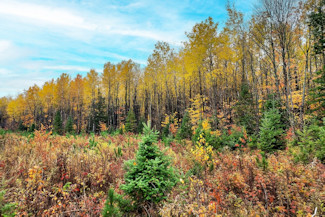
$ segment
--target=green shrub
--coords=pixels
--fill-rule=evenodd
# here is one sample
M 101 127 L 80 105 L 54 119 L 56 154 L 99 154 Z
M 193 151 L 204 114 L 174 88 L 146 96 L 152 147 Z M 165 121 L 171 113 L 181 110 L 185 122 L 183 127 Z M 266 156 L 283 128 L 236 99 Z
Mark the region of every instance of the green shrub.
M 0 128 L 0 136 L 7 134 L 9 131 L 7 131 L 3 129 Z
M 114 148 L 114 151 L 116 159 L 122 157 L 123 155 L 123 153 L 121 147 L 116 147 L 118 148 Z
M 162 139 L 162 141 L 165 145 L 166 146 L 170 146 L 170 145 L 174 140 L 173 136 L 172 135 L 168 135 L 168 136 L 165 137 L 165 135 Z
M 244 131 L 246 130 L 241 129 L 237 128 L 239 129 L 235 129 L 223 130 L 221 135 L 219 136 L 214 135 L 216 134 L 211 134 L 210 131 L 203 132 L 204 138 L 205 138 L 207 143 L 212 146 L 215 150 L 223 150 L 221 149 L 227 146 L 232 150 L 234 150 L 240 148 L 243 146 L 246 146 L 247 142 L 248 142 L 246 138 L 245 140 Z M 198 137 L 196 136 L 195 135 L 193 142 L 194 142 L 198 141 Z M 198 131 L 200 128 L 199 126 Z
M 7 192 L 3 191 L 0 191 L 0 216 L 7 217 L 12 217 L 16 216 L 16 211 L 15 213 L 16 205 L 17 204 L 11 203 L 7 203 L 5 200 L 5 193 Z
M 256 160 L 257 166 L 261 168 L 265 171 L 267 170 L 268 166 L 268 162 L 266 156 L 264 152 L 259 153 L 261 154 L 261 159 L 258 158 L 260 157 L 256 157 Z
M 89 148 L 91 149 L 96 147 L 98 143 L 98 142 L 95 141 L 95 134 L 93 133 L 90 134 L 89 143 Z
M 117 203 L 118 203 L 118 199 L 113 189 L 109 189 L 108 194 L 108 196 L 103 209 L 102 212 L 103 217 L 117 217 L 122 216 L 122 212 L 121 214 L 119 207 Z
M 153 132 L 150 128 L 150 124 L 144 126 L 144 133 L 142 141 L 139 145 L 139 149 L 136 155 L 136 159 L 128 161 L 125 164 L 126 173 L 125 176 L 125 184 L 121 186 L 121 189 L 134 200 L 138 207 L 153 206 L 166 199 L 168 193 L 177 182 L 177 180 L 174 169 L 170 165 L 170 161 L 159 149 L 154 143 L 157 143 L 158 132 Z
M 128 213 L 134 209 L 134 208 L 129 200 L 123 198 L 123 196 L 116 193 L 115 193 L 113 189 L 109 189 L 108 194 L 108 196 L 103 209 L 102 212 L 103 217 L 118 217 L 123 215 L 123 213 Z
M 268 111 L 264 112 L 263 117 L 261 123 L 260 130 L 259 147 L 262 151 L 269 152 L 273 152 L 277 150 L 283 149 L 285 147 L 283 138 L 282 137 L 284 131 L 281 122 L 281 115 L 279 111 L 280 110 L 273 108 L 275 109 L 269 109 Z
M 320 126 L 315 123 L 305 127 L 302 131 L 298 130 L 297 133 L 297 138 L 292 142 L 298 146 L 298 152 L 297 152 L 293 154 L 297 162 L 299 161 L 304 163 L 308 163 L 312 161 L 314 157 L 316 157 L 323 163 L 325 163 L 325 128 L 324 121 L 322 126 Z

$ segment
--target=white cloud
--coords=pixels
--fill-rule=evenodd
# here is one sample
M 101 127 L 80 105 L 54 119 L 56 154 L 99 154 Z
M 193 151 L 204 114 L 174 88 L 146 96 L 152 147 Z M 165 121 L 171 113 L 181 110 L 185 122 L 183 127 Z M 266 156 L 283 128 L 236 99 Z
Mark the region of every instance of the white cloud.
M 27 23 L 33 25 L 45 27 L 48 31 L 58 31 L 72 38 L 83 41 L 90 41 L 91 37 L 98 34 L 105 35 L 116 35 L 136 37 L 148 39 L 156 41 L 166 41 L 174 45 L 180 46 L 180 41 L 183 36 L 183 32 L 179 33 L 179 28 L 163 31 L 159 30 L 160 25 L 155 25 L 149 21 L 146 22 L 151 25 L 145 25 L 134 15 L 121 12 L 117 9 L 110 11 L 104 14 L 100 13 L 96 13 L 96 14 L 89 10 L 83 10 L 80 8 L 76 8 L 72 9 L 67 7 L 49 6 L 24 2 L 22 1 L 0 1 L 0 16 L 5 16 L 11 20 L 13 18 L 20 23 Z M 177 20 L 174 13 L 172 19 L 164 17 L 167 11 L 161 9 L 161 15 L 167 24 L 168 23 L 172 22 L 177 25 L 180 20 Z M 119 9 L 131 8 L 136 9 L 140 8 L 145 3 L 137 2 L 124 6 L 120 6 Z M 55 29 L 51 27 L 55 25 Z
M 49 79 L 41 76 L 41 74 L 29 73 L 28 73 L 21 75 L 17 76 L 13 79 L 7 76 L 2 79 L 0 79 L 0 97 L 5 96 L 15 96 L 27 89 L 35 84 L 39 86 L 41 86 Z M 6 85 L 2 85 L 3 82 Z
M 11 41 L 7 40 L 0 40 L 0 64 L 11 64 L 16 60 L 20 58 L 22 58 L 32 53 L 29 49 L 21 48 L 12 43 Z
M 78 71 L 79 73 L 79 71 L 86 72 L 90 70 L 90 68 L 86 67 L 75 66 L 71 65 L 57 65 L 55 66 L 47 66 L 43 67 L 43 69 L 58 70 L 74 71 Z
M 80 16 L 74 14 L 70 11 L 65 9 L 59 8 L 42 6 L 40 5 L 21 2 L 4 1 L 0 3 L 0 13 L 6 15 L 20 17 L 24 19 L 30 19 L 34 21 L 37 21 L 44 24 L 53 24 L 62 26 L 75 27 L 90 30 L 97 28 L 95 24 L 85 22 L 84 18 Z
M 4 68 L 0 68 L 0 76 L 8 76 L 12 75 L 12 72 L 9 70 Z
M 0 40 L 0 53 L 2 53 L 9 49 L 12 45 L 12 44 L 10 41 L 6 40 Z

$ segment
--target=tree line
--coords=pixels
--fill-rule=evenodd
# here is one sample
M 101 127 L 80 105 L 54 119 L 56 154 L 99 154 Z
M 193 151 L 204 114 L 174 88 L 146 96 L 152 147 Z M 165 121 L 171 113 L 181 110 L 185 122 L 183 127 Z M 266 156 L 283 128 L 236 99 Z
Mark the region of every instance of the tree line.
M 324 0 L 308 0 L 304 1 L 288 0 L 259 0 L 258 6 L 249 20 L 244 20 L 243 12 L 238 11 L 231 3 L 227 5 L 228 19 L 223 29 L 210 17 L 203 21 L 194 25 L 191 31 L 185 33 L 187 38 L 181 47 L 176 49 L 165 42 L 157 42 L 152 54 L 148 58 L 146 67 L 142 68 L 132 60 L 125 60 L 115 64 L 110 62 L 104 63 L 103 72 L 99 73 L 92 69 L 84 77 L 79 74 L 73 78 L 67 73 L 61 74 L 59 78 L 48 81 L 41 87 L 34 85 L 15 97 L 0 97 L 0 127 L 4 128 L 24 130 L 38 128 L 42 125 L 77 132 L 98 132 L 105 130 L 125 129 L 129 131 L 137 132 L 141 123 L 150 120 L 159 130 L 166 116 L 174 114 L 180 120 L 193 105 L 192 99 L 200 101 L 202 111 L 216 117 L 222 114 L 228 122 L 243 125 L 251 132 L 258 131 L 263 105 L 270 97 L 278 101 L 288 125 L 294 129 L 302 127 L 307 117 L 314 113 L 319 119 L 325 116 L 325 48 L 325 17 Z

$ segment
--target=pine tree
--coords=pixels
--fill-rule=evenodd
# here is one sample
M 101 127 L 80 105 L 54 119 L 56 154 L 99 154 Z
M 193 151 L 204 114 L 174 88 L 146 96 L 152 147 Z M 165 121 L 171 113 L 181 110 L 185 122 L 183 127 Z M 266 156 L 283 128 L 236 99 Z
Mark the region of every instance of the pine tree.
M 36 128 L 36 127 L 35 123 L 32 123 L 28 130 L 30 132 L 34 132 Z
M 128 132 L 133 132 L 135 133 L 137 129 L 136 118 L 134 113 L 132 109 L 130 109 L 126 118 L 125 126 L 125 130 Z
M 71 117 L 70 115 L 65 126 L 65 132 L 68 133 L 73 133 L 74 129 L 73 128 L 73 119 Z
M 281 123 L 281 115 L 278 109 L 270 109 L 263 114 L 263 117 L 261 122 L 260 131 L 259 145 L 261 150 L 267 152 L 272 152 L 284 148 L 284 141 L 281 136 L 282 136 L 283 132 L 283 127 Z
M 267 98 L 263 105 L 262 109 L 262 113 L 264 113 L 270 110 L 271 109 L 277 109 L 279 112 L 281 116 L 280 121 L 283 127 L 290 125 L 289 124 L 289 119 L 288 114 L 285 109 L 283 109 L 285 106 L 283 102 L 275 95 L 277 94 L 269 94 L 268 93 Z
M 317 86 L 311 90 L 310 95 L 311 99 L 308 103 L 313 105 L 312 111 L 317 111 L 319 120 L 325 116 L 325 9 L 324 11 L 325 5 L 325 0 L 320 0 L 317 7 L 317 11 L 310 13 L 309 20 L 314 40 L 314 51 L 316 56 L 321 56 L 323 65 L 321 69 L 316 72 L 316 79 L 313 80 L 316 85 Z
M 19 121 L 19 123 L 18 130 L 21 131 L 26 131 L 27 129 L 26 125 L 25 127 L 22 121 Z
M 54 120 L 53 127 L 53 132 L 58 134 L 61 135 L 63 134 L 63 130 L 62 123 L 61 114 L 59 110 L 56 113 Z
M 321 55 L 323 59 L 323 61 L 325 60 L 325 14 L 325 0 L 319 0 L 316 10 L 309 15 L 309 22 L 312 32 L 314 40 L 314 51 L 316 55 Z M 323 62 L 323 66 L 325 65 L 325 61 Z
M 185 113 L 183 117 L 181 125 L 177 135 L 177 138 L 182 139 L 191 138 L 192 134 L 192 127 L 190 119 L 190 116 L 188 112 L 185 112 Z
M 100 123 L 105 123 L 106 120 L 107 122 L 107 118 L 105 110 L 106 106 L 105 104 L 105 100 L 104 98 L 98 90 L 98 98 L 96 104 L 95 102 L 94 117 L 94 129 L 96 133 L 100 131 Z
M 105 217 L 117 217 L 122 216 L 122 215 L 118 206 L 116 205 L 120 205 L 118 203 L 118 199 L 119 199 L 115 193 L 113 189 L 109 189 L 108 194 L 108 196 L 103 209 L 102 212 L 102 216 Z
M 139 149 L 136 155 L 136 159 L 126 162 L 125 184 L 120 187 L 125 193 L 131 197 L 138 206 L 152 206 L 166 199 L 166 196 L 177 182 L 176 176 L 174 170 L 170 165 L 170 161 L 159 149 L 154 143 L 157 143 L 158 132 L 153 132 L 150 128 L 150 124 L 146 125 L 144 123 L 144 133 L 142 141 L 139 145 Z
M 248 83 L 244 82 L 241 87 L 240 96 L 235 108 L 237 121 L 240 125 L 245 127 L 248 133 L 251 134 L 255 132 L 256 130 L 256 116 L 254 108 L 255 103 L 254 102 L 253 97 L 250 91 L 249 92 L 249 88 Z

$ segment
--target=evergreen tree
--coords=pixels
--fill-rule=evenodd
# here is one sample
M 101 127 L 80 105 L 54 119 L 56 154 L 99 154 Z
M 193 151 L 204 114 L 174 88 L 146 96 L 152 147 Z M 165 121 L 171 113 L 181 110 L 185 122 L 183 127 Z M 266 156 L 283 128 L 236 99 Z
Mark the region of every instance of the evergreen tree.
M 283 131 L 283 127 L 281 123 L 281 115 L 279 111 L 279 110 L 274 108 L 264 112 L 263 117 L 261 122 L 260 131 L 259 145 L 261 150 L 267 152 L 272 152 L 284 148 L 284 141 L 282 137 Z
M 100 131 L 100 123 L 105 123 L 107 120 L 107 118 L 105 110 L 106 109 L 105 100 L 103 96 L 102 96 L 100 92 L 98 92 L 98 98 L 96 104 L 95 102 L 94 117 L 94 130 L 96 133 Z
M 73 133 L 74 129 L 73 128 L 73 119 L 71 117 L 70 115 L 65 126 L 65 132 L 68 133 Z
M 113 189 L 109 189 L 108 194 L 108 196 L 103 209 L 102 212 L 102 216 L 105 217 L 117 217 L 122 216 L 122 215 L 118 206 L 118 199 L 119 199 L 115 193 Z
M 25 127 L 22 121 L 19 121 L 19 123 L 18 130 L 21 131 L 26 131 L 27 129 L 26 125 Z
M 58 134 L 61 135 L 62 135 L 63 131 L 62 123 L 61 114 L 59 110 L 56 113 L 54 120 L 53 127 L 53 132 Z
M 190 116 L 188 112 L 186 111 L 183 117 L 181 125 L 179 130 L 177 134 L 177 138 L 181 139 L 185 139 L 188 138 L 188 139 L 192 137 L 192 127 L 190 119 Z
M 316 10 L 309 15 L 309 23 L 311 28 L 314 41 L 314 51 L 316 55 L 321 55 L 324 61 L 325 59 L 325 0 L 319 0 L 318 3 Z M 325 64 L 325 62 L 323 62 L 323 67 Z
M 271 109 L 277 109 L 279 112 L 281 116 L 280 121 L 282 126 L 284 127 L 289 125 L 289 119 L 288 114 L 285 109 L 283 109 L 285 106 L 283 102 L 273 93 L 274 94 L 268 94 L 267 98 L 263 105 L 262 110 L 262 112 L 263 114 Z
M 314 79 L 316 86 L 310 93 L 310 98 L 309 104 L 313 105 L 312 111 L 317 111 L 319 120 L 325 116 L 325 0 L 320 0 L 316 11 L 311 13 L 309 17 L 310 27 L 311 27 L 314 40 L 314 51 L 316 56 L 320 56 L 322 59 L 322 65 L 321 69 L 316 72 L 316 79 Z
M 317 86 L 311 90 L 310 94 L 311 98 L 310 102 L 309 103 L 313 105 L 313 109 L 312 107 L 311 111 L 316 111 L 318 115 L 317 115 L 319 119 L 325 117 L 325 67 L 321 70 L 316 72 L 316 74 L 320 77 L 317 77 L 314 81 Z
M 133 132 L 135 133 L 137 129 L 136 118 L 134 113 L 132 109 L 130 109 L 126 118 L 125 126 L 125 130 L 128 132 Z
M 235 108 L 237 121 L 240 125 L 245 127 L 247 131 L 247 133 L 251 134 L 255 132 L 256 130 L 256 120 L 257 114 L 255 114 L 254 107 L 255 103 L 253 99 L 253 97 L 249 90 L 249 85 L 245 82 L 244 82 L 241 87 L 240 96 Z
M 166 199 L 166 196 L 177 182 L 177 179 L 174 170 L 170 165 L 170 161 L 159 149 L 154 143 L 157 143 L 158 132 L 153 132 L 150 128 L 150 124 L 144 126 L 144 134 L 142 141 L 139 145 L 139 149 L 136 155 L 136 159 L 126 162 L 125 184 L 120 187 L 125 193 L 131 197 L 138 206 L 152 206 Z
M 36 128 L 36 127 L 35 123 L 31 123 L 33 124 L 29 127 L 28 131 L 30 132 L 34 132 Z

